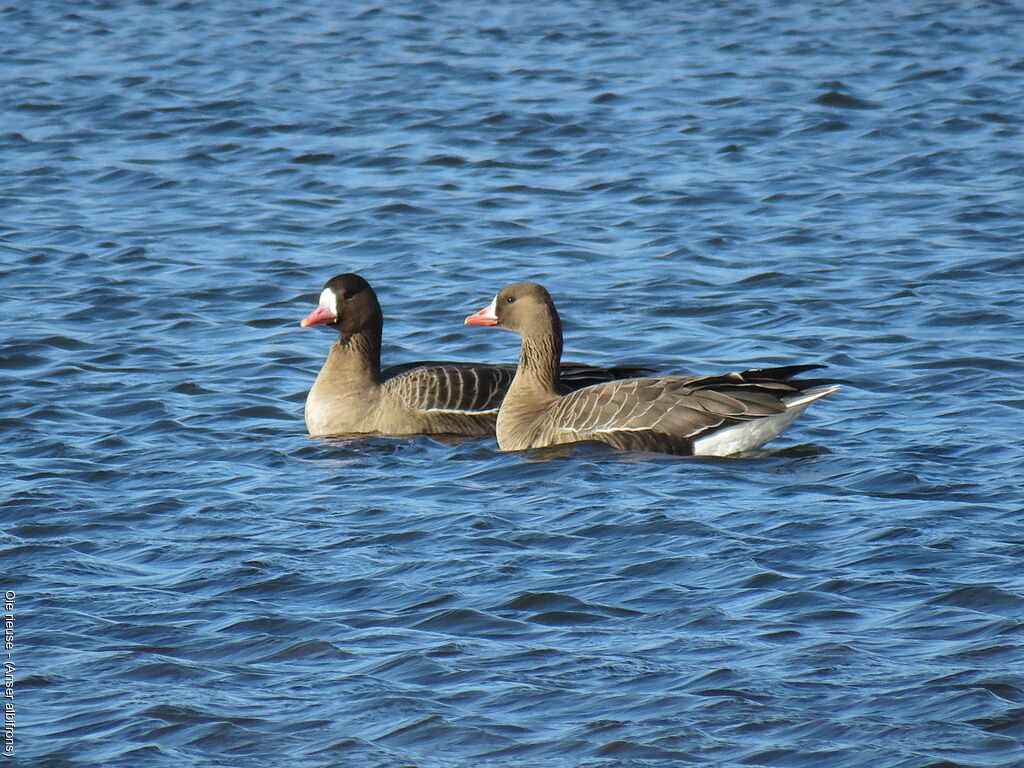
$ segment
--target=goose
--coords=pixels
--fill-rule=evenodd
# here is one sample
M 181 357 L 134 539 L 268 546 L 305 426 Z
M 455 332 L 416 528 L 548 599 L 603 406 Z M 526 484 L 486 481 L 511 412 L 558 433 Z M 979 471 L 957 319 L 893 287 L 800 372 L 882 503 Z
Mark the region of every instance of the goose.
M 381 370 L 382 313 L 376 294 L 368 282 L 357 274 L 347 273 L 335 276 L 325 283 L 317 307 L 300 322 L 300 327 L 327 326 L 339 333 L 306 398 L 304 413 L 305 423 L 310 436 L 322 436 L 375 433 L 389 435 L 433 434 L 493 436 L 499 405 L 515 373 L 515 366 L 452 362 L 414 362 Z M 651 373 L 651 369 L 633 366 L 599 367 L 567 362 L 560 372 L 565 391 L 602 381 Z
M 812 364 L 750 370 L 703 377 L 673 376 L 648 376 L 597 383 L 566 394 L 559 387 L 559 363 L 563 341 L 559 315 L 548 292 L 538 283 L 524 282 L 505 286 L 488 306 L 465 318 L 467 325 L 499 326 L 520 334 L 522 338 L 517 370 L 497 415 L 496 436 L 500 450 L 511 451 L 596 440 L 620 450 L 642 450 L 684 455 L 728 456 L 757 448 L 780 433 L 814 401 L 838 389 L 838 385 L 788 380 L 793 376 L 821 366 Z

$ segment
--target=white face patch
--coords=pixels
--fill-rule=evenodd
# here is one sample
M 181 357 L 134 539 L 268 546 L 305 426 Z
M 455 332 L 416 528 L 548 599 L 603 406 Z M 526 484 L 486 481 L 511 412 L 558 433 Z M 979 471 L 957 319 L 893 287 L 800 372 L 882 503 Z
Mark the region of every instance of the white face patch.
M 334 317 L 338 317 L 337 304 L 337 299 L 332 290 L 328 288 L 324 288 L 320 295 L 319 302 L 320 307 L 330 312 Z

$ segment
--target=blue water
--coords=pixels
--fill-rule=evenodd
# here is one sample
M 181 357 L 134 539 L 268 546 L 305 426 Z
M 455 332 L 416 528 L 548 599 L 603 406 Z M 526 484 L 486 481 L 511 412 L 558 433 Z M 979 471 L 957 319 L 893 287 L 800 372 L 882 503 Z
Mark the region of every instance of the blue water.
M 1024 13 L 1016 3 L 475 3 L 65 3 L 41 0 L 0 7 L 0 246 L 4 308 L 1 423 L 4 459 L 0 589 L 15 591 L 13 650 L 16 754 L 4 766 L 378 766 L 382 768 L 697 766 L 977 768 L 1024 766 L 1024 135 Z M 842 385 L 759 456 L 717 461 L 616 453 L 598 448 L 502 455 L 491 440 L 308 439 L 301 404 L 331 340 L 329 331 L 297 327 L 331 274 L 358 271 L 376 286 L 386 312 L 385 359 L 514 360 L 517 336 L 460 324 L 508 281 L 540 280 L 560 304 L 569 358 L 706 373 L 760 365 L 822 362 Z

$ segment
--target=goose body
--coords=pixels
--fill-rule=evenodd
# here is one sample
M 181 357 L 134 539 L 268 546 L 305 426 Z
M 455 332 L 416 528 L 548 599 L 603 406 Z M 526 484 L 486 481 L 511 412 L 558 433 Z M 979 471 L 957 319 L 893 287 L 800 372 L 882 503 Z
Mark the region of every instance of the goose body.
M 489 306 L 466 318 L 467 325 L 500 325 L 521 334 L 522 343 L 516 375 L 498 412 L 496 435 L 501 450 L 517 450 L 584 441 L 600 441 L 621 450 L 643 450 L 689 455 L 731 455 L 758 447 L 780 433 L 815 400 L 835 390 L 837 386 L 790 381 L 791 377 L 820 365 L 806 365 L 751 370 L 708 377 L 658 376 L 603 382 L 565 394 L 559 388 L 558 366 L 563 342 L 558 314 L 546 290 L 535 283 L 517 283 L 502 289 Z
M 482 436 L 493 435 L 499 406 L 515 375 L 515 366 L 452 362 L 415 362 L 381 370 L 380 359 L 383 318 L 377 298 L 369 284 L 356 274 L 343 274 L 328 280 L 321 294 L 319 306 L 302 321 L 301 326 L 327 325 L 338 331 L 338 339 L 333 343 L 307 397 L 304 414 L 307 431 L 314 436 L 379 433 L 388 435 L 439 434 Z M 564 390 L 650 371 L 630 366 L 605 368 L 569 363 L 562 367 Z

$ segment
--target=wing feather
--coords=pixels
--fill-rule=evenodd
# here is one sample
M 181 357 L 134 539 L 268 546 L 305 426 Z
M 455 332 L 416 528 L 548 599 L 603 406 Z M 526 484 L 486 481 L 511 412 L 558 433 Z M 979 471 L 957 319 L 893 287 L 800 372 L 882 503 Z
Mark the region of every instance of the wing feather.
M 606 382 L 583 388 L 561 398 L 551 409 L 548 423 L 555 432 L 572 433 L 574 440 L 598 439 L 615 443 L 612 437 L 617 434 L 625 441 L 625 433 L 634 433 L 627 438 L 632 446 L 647 440 L 653 445 L 660 445 L 666 440 L 691 441 L 705 433 L 726 425 L 781 413 L 787 409 L 783 397 L 800 391 L 800 387 L 775 378 L 766 371 L 734 373 L 708 377 L 653 377 Z M 803 370 L 802 365 L 780 369 L 780 376 Z

